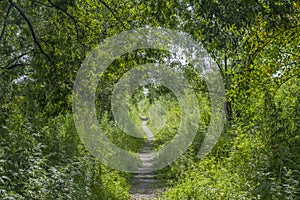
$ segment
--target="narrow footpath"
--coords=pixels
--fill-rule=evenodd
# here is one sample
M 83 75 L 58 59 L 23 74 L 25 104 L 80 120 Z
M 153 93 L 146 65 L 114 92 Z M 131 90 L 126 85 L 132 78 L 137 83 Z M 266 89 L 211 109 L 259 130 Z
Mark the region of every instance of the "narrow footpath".
M 146 118 L 142 118 L 142 127 L 147 136 L 147 140 L 140 153 L 140 158 L 142 162 L 142 167 L 137 170 L 132 180 L 132 187 L 130 192 L 131 196 L 131 200 L 153 199 L 155 199 L 159 197 L 159 192 L 157 192 L 155 187 L 158 181 L 155 176 L 155 174 L 152 170 L 153 161 L 155 157 L 153 153 L 151 153 L 153 146 L 154 136 L 153 134 L 146 125 L 147 124 L 147 120 Z

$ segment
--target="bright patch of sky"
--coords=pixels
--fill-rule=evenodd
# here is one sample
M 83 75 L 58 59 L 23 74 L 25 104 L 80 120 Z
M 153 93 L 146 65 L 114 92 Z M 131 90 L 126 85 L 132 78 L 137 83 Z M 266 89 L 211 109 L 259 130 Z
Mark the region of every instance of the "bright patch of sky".
M 34 80 L 30 78 L 29 79 L 28 75 L 23 75 L 19 77 L 18 78 L 13 80 L 13 83 L 18 84 L 26 80 Z
M 145 87 L 143 87 L 143 93 L 146 98 L 149 94 L 149 89 Z
M 184 52 L 184 48 L 180 47 L 176 47 L 176 50 L 172 51 L 174 52 L 172 56 L 169 58 L 163 58 L 164 62 L 169 63 L 174 63 L 174 62 L 178 63 L 178 62 L 182 65 L 184 66 L 188 64 L 187 58 Z
M 279 78 L 282 74 L 282 72 L 280 71 L 278 71 L 274 74 L 272 74 L 272 77 L 275 78 Z

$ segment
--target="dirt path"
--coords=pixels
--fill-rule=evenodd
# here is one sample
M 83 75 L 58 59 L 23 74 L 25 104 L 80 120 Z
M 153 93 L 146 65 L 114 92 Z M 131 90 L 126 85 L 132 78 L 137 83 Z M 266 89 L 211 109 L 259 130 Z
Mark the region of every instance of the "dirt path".
M 144 146 L 143 147 L 140 153 L 140 158 L 142 162 L 142 167 L 137 170 L 132 180 L 132 187 L 130 192 L 131 194 L 131 200 L 151 199 L 155 199 L 159 197 L 159 195 L 155 187 L 158 181 L 155 176 L 155 172 L 152 172 L 152 168 L 154 157 L 155 157 L 153 153 L 151 153 L 153 146 L 154 136 L 153 134 L 146 125 L 148 120 L 144 119 L 143 118 L 142 126 L 143 130 L 146 134 L 148 139 Z

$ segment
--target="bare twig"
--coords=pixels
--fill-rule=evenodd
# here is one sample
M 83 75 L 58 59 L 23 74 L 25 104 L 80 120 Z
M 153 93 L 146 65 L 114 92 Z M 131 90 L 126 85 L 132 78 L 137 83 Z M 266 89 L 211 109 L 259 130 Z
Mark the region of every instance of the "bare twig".
M 9 0 L 10 3 L 12 7 L 16 8 L 16 9 L 20 14 L 26 22 L 30 29 L 31 34 L 35 43 L 38 47 L 42 54 L 46 56 L 47 57 L 49 61 L 51 61 L 50 57 L 48 55 L 43 49 L 40 43 L 37 38 L 36 34 L 32 25 L 30 21 L 26 15 L 20 7 L 14 2 L 12 1 L 14 0 Z
M 300 74 L 295 74 L 287 78 L 277 85 L 277 86 L 274 91 L 274 96 L 278 90 L 286 83 L 289 81 L 294 78 L 300 77 Z
M 216 59 L 215 58 L 215 63 L 216 63 L 218 67 L 222 77 L 224 80 L 226 77 L 224 71 L 221 65 L 221 64 L 218 63 Z
M 113 10 L 107 3 L 102 0 L 99 0 L 99 2 L 105 6 L 112 14 L 117 21 L 119 21 L 124 29 L 127 29 L 123 22 L 119 19 L 115 13 L 115 11 L 113 11 Z
M 16 61 L 20 59 L 26 55 L 30 54 L 28 53 L 30 52 L 26 52 L 16 57 L 9 62 L 4 68 L 5 69 L 9 69 L 14 68 L 11 66 L 20 65 L 27 65 L 23 63 L 15 63 Z M 14 63 L 16 64 L 13 64 Z
M 60 7 L 56 5 L 52 2 L 50 1 L 52 0 L 48 0 L 49 4 L 58 10 L 62 11 L 65 15 L 67 15 L 74 23 L 76 31 L 77 41 L 79 37 L 79 32 L 77 20 L 70 14 L 65 10 Z
M 22 67 L 30 65 L 27 63 L 18 63 L 10 65 L 7 69 L 6 67 L 7 70 L 11 70 L 17 67 Z

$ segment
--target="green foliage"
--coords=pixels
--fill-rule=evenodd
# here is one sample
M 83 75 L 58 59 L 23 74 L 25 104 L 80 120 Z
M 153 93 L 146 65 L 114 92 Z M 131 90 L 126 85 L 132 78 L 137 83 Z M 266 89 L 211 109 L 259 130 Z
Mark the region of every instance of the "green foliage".
M 298 199 L 300 195 L 300 138 L 299 49 L 300 33 L 299 28 L 300 6 L 298 0 L 249 0 L 202 1 L 176 0 L 123 1 L 73 0 L 41 0 L 37 1 L 11 0 L 0 2 L 0 136 L 0 199 L 129 199 L 127 181 L 130 175 L 109 169 L 94 158 L 87 152 L 76 132 L 71 113 L 72 101 L 72 89 L 77 71 L 88 53 L 106 38 L 127 30 L 146 26 L 171 28 L 189 33 L 195 40 L 200 41 L 217 63 L 225 85 L 227 98 L 225 107 L 228 119 L 226 126 L 217 144 L 207 157 L 200 159 L 196 157 L 210 122 L 211 102 L 208 95 L 207 87 L 193 66 L 173 63 L 164 63 L 181 71 L 197 94 L 200 110 L 200 127 L 196 134 L 196 138 L 187 151 L 174 163 L 158 172 L 158 177 L 166 182 L 170 188 L 161 199 Z M 110 100 L 115 83 L 129 70 L 144 63 L 158 63 L 170 57 L 169 52 L 151 49 L 141 49 L 124 55 L 114 61 L 101 77 L 98 88 L 96 104 L 100 122 L 110 140 L 127 151 L 138 152 L 146 139 L 130 137 L 120 130 L 112 119 Z M 140 114 L 149 118 L 148 125 L 155 134 L 155 148 L 160 149 L 173 139 L 180 125 L 181 111 L 175 96 L 168 88 L 146 85 L 150 92 L 146 98 L 141 87 L 132 97 L 129 107 L 131 120 L 141 129 Z
M 235 138 L 235 140 L 231 145 L 229 156 L 221 157 L 221 152 L 215 156 L 210 156 L 201 160 L 196 163 L 189 164 L 187 168 L 181 168 L 182 171 L 179 176 L 178 180 L 170 190 L 166 192 L 162 199 L 264 199 L 268 198 L 273 199 L 296 199 L 298 194 L 298 188 L 299 182 L 296 178 L 297 171 L 287 170 L 285 167 L 279 180 L 271 171 L 275 167 L 270 153 L 268 148 L 258 136 L 246 134 L 243 134 Z
M 51 119 L 45 124 L 40 124 L 38 129 L 36 123 L 32 123 L 23 115 L 22 110 L 16 104 L 12 104 L 14 107 L 14 111 L 7 120 L 6 126 L 1 128 L 1 134 L 2 138 L 1 142 L 0 171 L 0 182 L 1 180 L 0 193 L 1 199 L 9 199 L 13 198 L 22 199 L 100 199 L 129 199 L 127 191 L 129 187 L 125 178 L 122 178 L 120 173 L 106 168 L 87 153 L 80 142 L 73 123 L 72 116 L 68 115 L 65 117 L 61 116 Z
M 103 116 L 102 121 L 103 122 L 102 127 L 106 135 L 110 141 L 111 141 L 119 147 L 127 151 L 136 153 L 139 152 L 145 141 L 144 137 L 143 139 L 144 134 L 143 134 L 142 130 L 140 130 L 141 136 L 140 134 L 140 138 L 130 136 L 122 131 L 116 124 L 117 123 L 113 122 L 105 123 L 105 121 L 108 121 L 104 114 L 104 118 Z M 141 120 L 136 118 L 137 121 L 136 122 L 137 126 L 140 126 L 141 122 Z

